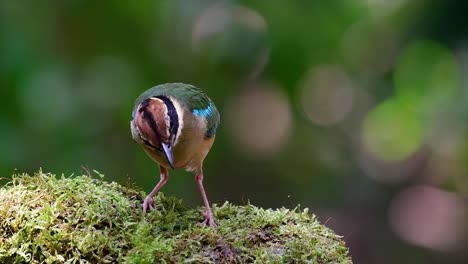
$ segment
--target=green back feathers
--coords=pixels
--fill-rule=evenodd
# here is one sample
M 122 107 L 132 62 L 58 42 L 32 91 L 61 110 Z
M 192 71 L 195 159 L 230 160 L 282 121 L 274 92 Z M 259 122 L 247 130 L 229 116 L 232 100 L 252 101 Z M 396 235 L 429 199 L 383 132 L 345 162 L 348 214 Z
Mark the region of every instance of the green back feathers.
M 135 112 L 138 105 L 148 98 L 156 96 L 166 96 L 175 98 L 187 108 L 192 114 L 204 117 L 207 121 L 207 129 L 206 136 L 213 136 L 215 133 L 220 121 L 220 116 L 216 107 L 209 97 L 199 88 L 192 85 L 181 83 L 166 83 L 150 88 L 139 96 L 136 101 L 135 106 L 133 111 Z

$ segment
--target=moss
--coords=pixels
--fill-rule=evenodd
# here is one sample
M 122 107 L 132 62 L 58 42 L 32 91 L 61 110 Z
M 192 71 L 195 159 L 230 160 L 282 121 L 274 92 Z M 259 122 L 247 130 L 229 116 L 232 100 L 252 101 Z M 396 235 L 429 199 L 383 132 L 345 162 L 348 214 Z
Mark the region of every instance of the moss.
M 200 224 L 202 217 L 198 211 L 185 207 L 180 200 L 158 193 L 155 210 L 144 216 L 140 207 L 144 193 L 114 183 L 108 183 L 100 179 L 94 179 L 89 176 L 65 177 L 39 172 L 32 176 L 24 175 L 14 175 L 11 181 L 0 189 L 0 263 L 183 263 L 351 263 L 345 243 L 334 232 L 319 223 L 314 215 L 305 210 L 291 210 L 283 208 L 276 210 L 258 208 L 252 205 L 240 206 L 233 205 L 227 202 L 220 206 L 213 204 L 213 211 L 219 227 L 210 228 Z

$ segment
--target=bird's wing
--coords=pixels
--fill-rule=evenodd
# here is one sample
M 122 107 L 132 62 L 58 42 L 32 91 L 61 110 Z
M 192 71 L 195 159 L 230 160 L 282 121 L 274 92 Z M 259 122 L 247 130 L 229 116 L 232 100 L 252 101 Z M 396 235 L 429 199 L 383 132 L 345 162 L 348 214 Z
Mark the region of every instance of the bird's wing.
M 196 88 L 198 89 L 193 90 L 189 100 L 186 102 L 189 102 L 188 106 L 190 111 L 195 115 L 204 117 L 207 121 L 207 130 L 205 134 L 208 137 L 215 136 L 217 128 L 220 122 L 220 115 L 215 105 L 207 95 L 203 93 L 200 89 Z

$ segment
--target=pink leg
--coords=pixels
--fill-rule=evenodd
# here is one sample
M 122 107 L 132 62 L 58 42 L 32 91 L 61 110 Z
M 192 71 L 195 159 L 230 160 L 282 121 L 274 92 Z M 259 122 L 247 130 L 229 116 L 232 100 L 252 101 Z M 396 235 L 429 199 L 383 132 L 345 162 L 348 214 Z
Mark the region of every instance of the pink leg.
M 205 219 L 203 223 L 206 224 L 210 226 L 216 226 L 209 202 L 203 186 L 203 173 L 201 169 L 197 174 L 196 173 L 195 179 L 197 182 L 200 192 L 202 196 L 203 200 L 206 210 L 204 214 Z
M 153 199 L 156 194 L 162 186 L 166 184 L 169 175 L 167 169 L 161 166 L 160 167 L 160 180 L 150 193 L 144 200 L 143 205 L 142 203 L 143 211 L 145 214 L 147 210 L 152 210 L 154 209 L 153 204 L 154 200 Z

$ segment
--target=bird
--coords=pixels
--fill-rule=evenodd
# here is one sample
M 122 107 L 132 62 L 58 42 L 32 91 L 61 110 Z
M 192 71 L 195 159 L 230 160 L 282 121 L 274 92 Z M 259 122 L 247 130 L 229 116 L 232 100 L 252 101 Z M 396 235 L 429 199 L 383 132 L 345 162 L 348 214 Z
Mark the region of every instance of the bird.
M 182 83 L 165 83 L 153 87 L 145 91 L 136 99 L 130 123 L 132 139 L 141 145 L 150 158 L 158 164 L 160 169 L 160 179 L 151 192 L 147 195 L 142 204 L 143 213 L 153 209 L 154 197 L 168 179 L 170 169 L 183 169 L 193 173 L 205 206 L 204 219 L 203 223 L 209 226 L 217 226 L 203 185 L 203 163 L 214 142 L 218 126 L 220 122 L 220 114 L 212 100 L 199 88 L 190 84 Z

